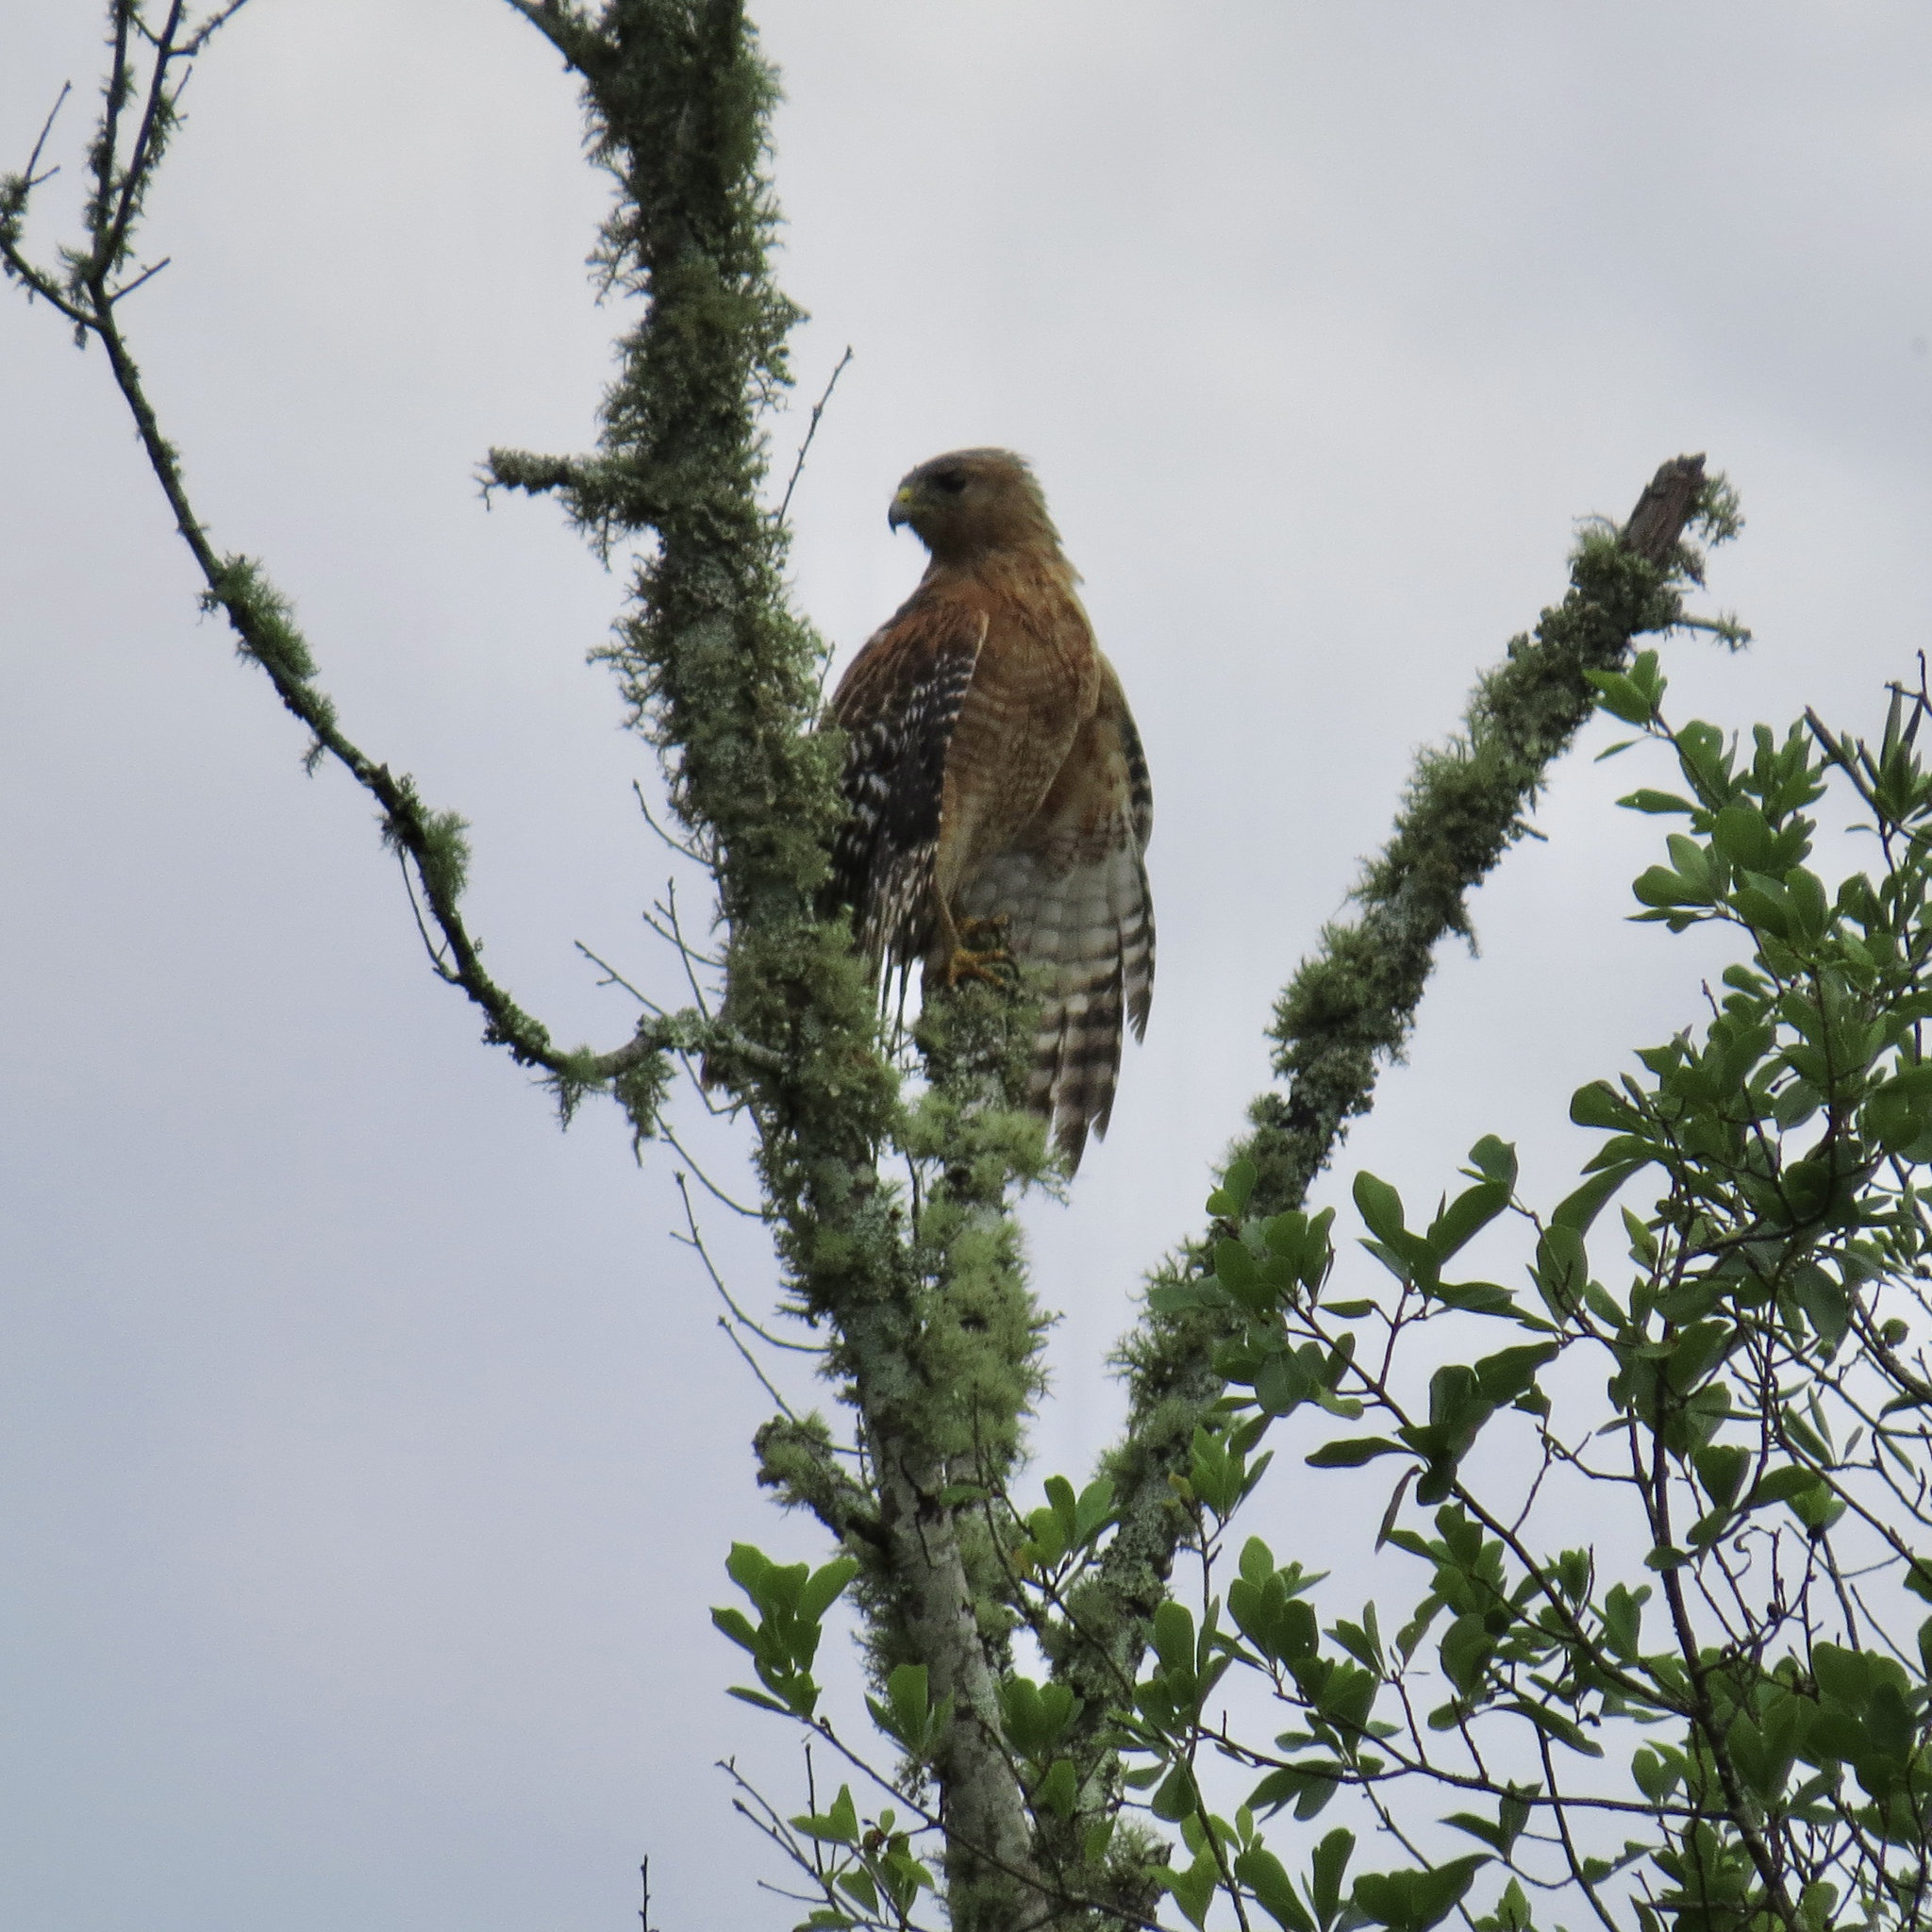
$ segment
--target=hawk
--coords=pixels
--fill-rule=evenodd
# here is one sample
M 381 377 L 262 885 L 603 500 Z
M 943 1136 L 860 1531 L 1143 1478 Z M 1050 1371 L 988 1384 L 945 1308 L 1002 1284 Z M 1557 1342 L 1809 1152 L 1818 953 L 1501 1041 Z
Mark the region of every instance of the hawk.
M 1024 460 L 1001 449 L 970 449 L 937 457 L 908 473 L 891 499 L 889 526 L 910 525 L 931 556 L 915 593 L 866 643 L 834 691 L 830 711 L 848 735 L 842 786 L 849 815 L 834 844 L 832 891 L 853 909 L 856 936 L 876 976 L 921 962 L 927 986 L 978 974 L 1005 959 L 1037 972 L 1041 996 L 1027 1098 L 1046 1121 L 1071 1172 L 1077 1168 L 1089 1131 L 1104 1136 L 1113 1102 L 1124 1021 L 1143 1037 L 1155 970 L 1155 926 L 1143 856 L 1152 830 L 1152 791 L 1142 746 L 1117 675 L 1098 647 L 1040 487 Z

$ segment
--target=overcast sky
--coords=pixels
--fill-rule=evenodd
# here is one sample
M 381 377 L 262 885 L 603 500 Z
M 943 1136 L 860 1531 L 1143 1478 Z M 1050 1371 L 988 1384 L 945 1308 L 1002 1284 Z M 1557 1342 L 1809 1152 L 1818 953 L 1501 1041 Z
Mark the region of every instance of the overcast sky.
M 303 778 L 298 732 L 194 602 L 195 583 L 98 358 L 10 292 L 0 307 L 1 902 L 0 1895 L 18 1932 L 620 1931 L 647 1852 L 665 1928 L 788 1924 L 711 1760 L 736 1752 L 791 1809 L 798 1794 L 775 1723 L 724 1698 L 736 1657 L 708 1626 L 729 1541 L 824 1554 L 754 1491 L 747 1436 L 766 1410 L 684 1251 L 667 1149 L 636 1167 L 615 1114 L 593 1105 L 570 1133 L 427 970 L 366 801 L 334 773 Z M 1624 512 L 1659 459 L 1703 449 L 1741 489 L 1750 524 L 1710 586 L 1758 635 L 1741 659 L 1684 638 L 1666 646 L 1674 715 L 1783 724 L 1806 703 L 1867 728 L 1928 633 L 1932 512 L 1932 13 L 1909 0 L 1154 4 L 1128 1 L 772 0 L 756 9 L 788 88 L 775 151 L 804 401 L 854 348 L 795 499 L 798 601 L 847 655 L 908 590 L 922 558 L 884 520 L 895 478 L 947 446 L 1004 442 L 1032 457 L 1143 729 L 1156 778 L 1160 973 L 1150 1030 L 1068 1206 L 1028 1210 L 1041 1295 L 1063 1313 L 1036 1475 L 1084 1473 L 1119 1414 L 1103 1361 L 1141 1271 L 1195 1224 L 1212 1169 L 1264 1075 L 1268 1004 L 1381 838 L 1412 750 L 1451 727 L 1472 677 L 1559 591 L 1576 518 Z M 129 306 L 128 328 L 217 546 L 256 554 L 294 602 L 352 737 L 475 824 L 473 914 L 496 973 L 560 1034 L 612 1044 L 630 1024 L 572 941 L 675 998 L 675 972 L 637 920 L 668 869 L 629 799 L 648 762 L 601 670 L 585 666 L 622 594 L 545 503 L 478 501 L 473 474 L 487 446 L 583 447 L 619 316 L 593 308 L 582 268 L 605 190 L 581 165 L 575 92 L 533 31 L 491 0 L 254 0 L 198 74 L 148 236 L 174 264 Z M 1445 955 L 1408 1064 L 1342 1155 L 1430 1201 L 1481 1133 L 1521 1141 L 1529 1192 L 1555 1198 L 1589 1148 L 1562 1121 L 1570 1090 L 1692 1019 L 1712 948 L 1624 922 L 1658 827 L 1610 804 L 1658 766 L 1590 763 L 1596 727 L 1474 910 L 1484 956 Z M 0 156 L 17 167 L 64 78 L 85 90 L 101 58 L 91 0 L 0 0 Z M 763 1240 L 718 1209 L 705 1223 L 741 1296 L 770 1292 Z M 42 252 L 69 208 L 87 101 L 60 124 Z M 1288 1484 L 1258 1513 L 1279 1554 L 1322 1555 Z M 773 431 L 788 464 L 804 409 Z

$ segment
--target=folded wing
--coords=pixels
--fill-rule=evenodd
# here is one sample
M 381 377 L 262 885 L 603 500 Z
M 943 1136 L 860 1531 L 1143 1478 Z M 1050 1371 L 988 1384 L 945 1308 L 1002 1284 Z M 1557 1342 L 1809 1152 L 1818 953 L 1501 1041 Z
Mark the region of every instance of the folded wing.
M 1028 1098 L 1045 1118 L 1072 1170 L 1077 1168 L 1089 1131 L 1105 1136 L 1117 1081 L 1125 1024 L 1142 1038 L 1149 1012 L 1155 966 L 1155 923 L 1143 856 L 1152 829 L 1152 797 L 1144 753 L 1116 675 L 1103 659 L 1098 709 L 1083 728 L 1046 798 L 1011 844 L 981 864 L 959 889 L 958 911 L 961 918 L 1005 918 L 1009 950 L 1023 968 L 1034 969 L 1041 996 Z
M 868 642 L 841 680 L 829 708 L 849 736 L 841 782 L 850 814 L 833 844 L 831 887 L 839 901 L 853 908 L 856 937 L 874 970 L 908 964 L 925 952 L 934 929 L 933 891 L 949 746 L 987 632 L 987 616 L 957 606 L 923 604 L 916 598 Z

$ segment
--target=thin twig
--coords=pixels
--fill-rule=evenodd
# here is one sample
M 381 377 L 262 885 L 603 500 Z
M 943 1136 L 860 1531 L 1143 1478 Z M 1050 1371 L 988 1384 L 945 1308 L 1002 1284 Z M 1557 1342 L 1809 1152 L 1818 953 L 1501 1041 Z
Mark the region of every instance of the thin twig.
M 247 0 L 230 0 L 230 4 L 221 8 L 192 35 L 179 51 L 180 58 L 192 59 L 199 55 L 210 38 L 247 4 Z
M 708 1020 L 711 1016 L 708 1003 L 693 969 L 693 959 L 699 958 L 683 939 L 676 905 L 676 885 L 675 878 L 667 881 L 667 903 L 659 903 L 657 908 L 668 919 L 671 928 L 671 941 L 682 962 L 697 1009 Z
M 820 421 L 839 379 L 845 368 L 854 358 L 854 349 L 848 344 L 841 358 L 833 371 L 823 393 L 811 410 L 807 432 L 799 450 L 774 521 L 781 525 L 785 524 L 791 500 L 804 466 Z
M 687 1243 L 696 1251 L 719 1296 L 734 1318 L 770 1346 L 790 1352 L 819 1356 L 827 1353 L 824 1345 L 798 1342 L 774 1336 L 742 1310 L 728 1291 L 704 1242 L 689 1195 L 684 1174 L 675 1176 L 683 1203 L 690 1233 Z
M 404 852 L 398 848 L 396 855 L 399 872 L 404 883 L 413 919 L 433 970 L 445 983 L 457 983 L 458 974 L 448 964 L 441 949 L 432 936 L 424 916 L 414 878 Z
M 648 1011 L 657 1017 L 664 1017 L 666 1009 L 649 997 L 608 962 L 580 941 L 573 941 L 577 951 L 605 974 L 606 977 L 598 985 L 616 985 L 625 991 Z
M 158 261 L 139 273 L 132 280 L 112 291 L 108 300 L 116 305 L 161 272 L 171 264 L 172 257 L 164 257 Z
M 655 917 L 652 912 L 646 911 L 641 915 L 647 926 L 661 939 L 679 949 L 687 958 L 714 971 L 724 971 L 726 963 L 724 959 L 699 953 L 688 946 L 677 933 Z
M 769 1218 L 764 1211 L 748 1208 L 732 1198 L 708 1178 L 702 1167 L 676 1139 L 667 1124 L 660 1124 L 659 1130 L 662 1137 L 677 1155 L 686 1161 L 702 1185 L 724 1206 L 747 1219 L 763 1222 Z
M 29 192 L 59 174 L 58 163 L 44 175 L 37 175 L 35 172 L 58 113 L 72 90 L 72 82 L 63 82 L 56 101 L 44 121 L 30 155 L 22 178 L 24 187 Z
M 640 781 L 633 779 L 632 788 L 641 813 L 648 826 L 667 846 L 699 865 L 710 869 L 713 862 L 704 852 L 680 840 L 659 824 L 652 812 Z
M 113 218 L 98 240 L 98 260 L 104 269 L 111 268 L 127 246 L 130 226 L 142 191 L 151 172 L 158 126 L 173 105 L 167 91 L 168 68 L 176 57 L 174 42 L 186 0 L 172 0 L 167 20 L 158 37 L 151 38 L 155 52 L 151 79 L 143 105 L 142 121 L 131 148 Z
M 796 1423 L 799 1419 L 789 1403 L 774 1384 L 739 1336 L 732 1323 L 725 1317 L 718 1316 L 717 1323 L 769 1397 L 788 1420 Z

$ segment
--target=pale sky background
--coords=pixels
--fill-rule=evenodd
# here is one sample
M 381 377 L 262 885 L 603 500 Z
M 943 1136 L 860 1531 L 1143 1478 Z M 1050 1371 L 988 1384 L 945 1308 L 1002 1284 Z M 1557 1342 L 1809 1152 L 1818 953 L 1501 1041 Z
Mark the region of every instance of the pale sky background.
M 11 291 L 0 305 L 0 789 L 5 1021 L 0 1029 L 0 1898 L 16 1932 L 622 1932 L 646 1852 L 665 1932 L 789 1924 L 712 1760 L 736 1752 L 789 1810 L 799 1791 L 779 1726 L 722 1694 L 741 1673 L 707 1621 L 730 1540 L 823 1556 L 754 1491 L 747 1436 L 766 1411 L 682 1250 L 667 1149 L 638 1168 L 608 1106 L 560 1137 L 542 1099 L 428 973 L 367 803 L 335 774 L 304 779 L 298 732 L 209 621 L 100 360 Z M 1028 1209 L 1041 1295 L 1063 1312 L 1037 1476 L 1084 1472 L 1119 1413 L 1102 1361 L 1142 1270 L 1186 1231 L 1264 1066 L 1268 1003 L 1381 838 L 1412 749 L 1451 726 L 1473 675 L 1559 592 L 1575 518 L 1624 512 L 1660 458 L 1703 449 L 1742 490 L 1750 527 L 1714 564 L 1710 607 L 1739 609 L 1759 642 L 1737 660 L 1690 637 L 1666 645 L 1675 716 L 1875 724 L 1882 680 L 1909 670 L 1932 608 L 1932 12 L 1908 0 L 1640 0 L 1617 9 L 1484 0 L 1182 5 L 770 0 L 756 9 L 789 92 L 775 138 L 803 401 L 855 347 L 796 498 L 798 600 L 847 655 L 910 587 L 921 558 L 884 521 L 897 475 L 947 446 L 1001 441 L 1033 458 L 1144 730 L 1157 783 L 1160 974 L 1150 1032 L 1068 1206 Z M 622 594 L 545 503 L 479 503 L 472 476 L 488 445 L 585 446 L 617 316 L 592 308 L 581 266 L 606 193 L 580 163 L 575 94 L 532 30 L 490 0 L 255 0 L 204 64 L 148 232 L 175 264 L 131 306 L 130 331 L 217 545 L 257 554 L 295 604 L 352 736 L 475 823 L 473 913 L 498 974 L 561 1034 L 613 1043 L 629 1018 L 572 949 L 579 938 L 670 995 L 674 972 L 635 918 L 667 872 L 627 790 L 649 766 L 601 670 L 585 667 Z M 1610 807 L 1658 764 L 1591 765 L 1597 727 L 1475 910 L 1485 957 L 1445 956 L 1408 1065 L 1343 1153 L 1429 1202 L 1479 1134 L 1521 1141 L 1532 1195 L 1562 1192 L 1589 1143 L 1563 1123 L 1570 1090 L 1694 1018 L 1711 948 L 1624 922 L 1659 826 Z M 91 84 L 100 58 L 91 0 L 0 0 L 0 156 L 17 167 L 62 79 Z M 1311 1560 L 1352 1491 L 1277 1486 L 1252 1526 Z M 741 1295 L 769 1292 L 761 1236 L 706 1217 Z M 64 214 L 90 102 L 59 127 Z M 788 465 L 804 410 L 774 428 Z

